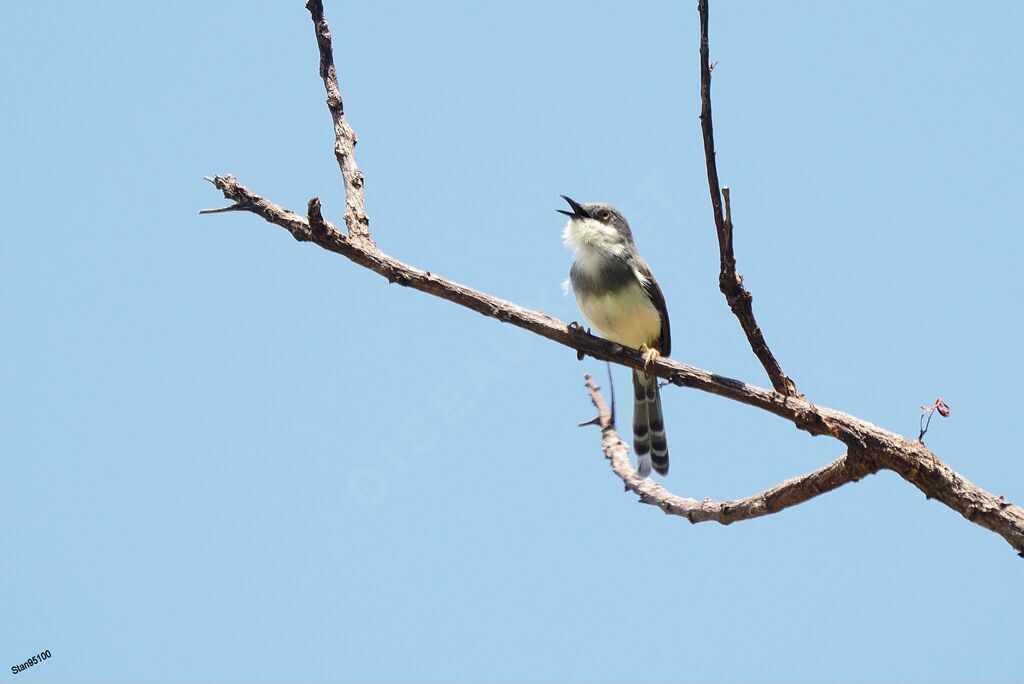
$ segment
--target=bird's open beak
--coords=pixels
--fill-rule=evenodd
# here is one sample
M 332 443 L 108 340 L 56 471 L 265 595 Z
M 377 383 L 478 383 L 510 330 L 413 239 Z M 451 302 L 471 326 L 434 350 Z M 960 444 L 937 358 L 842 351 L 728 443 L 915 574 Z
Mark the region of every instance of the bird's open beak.
M 564 195 L 560 195 L 570 206 L 574 210 L 571 212 L 564 210 L 555 210 L 571 218 L 581 219 L 586 218 L 592 218 L 582 205 L 570 198 Z

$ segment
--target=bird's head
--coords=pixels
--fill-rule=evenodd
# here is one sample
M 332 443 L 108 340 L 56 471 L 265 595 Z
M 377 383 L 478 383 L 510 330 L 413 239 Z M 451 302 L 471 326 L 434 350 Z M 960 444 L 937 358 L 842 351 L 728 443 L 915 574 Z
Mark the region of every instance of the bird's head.
M 610 205 L 602 203 L 581 204 L 562 194 L 563 199 L 568 203 L 573 211 L 555 210 L 569 217 L 563 236 L 567 245 L 576 248 L 586 246 L 609 249 L 619 246 L 623 247 L 632 242 L 632 235 L 628 221 L 619 211 Z

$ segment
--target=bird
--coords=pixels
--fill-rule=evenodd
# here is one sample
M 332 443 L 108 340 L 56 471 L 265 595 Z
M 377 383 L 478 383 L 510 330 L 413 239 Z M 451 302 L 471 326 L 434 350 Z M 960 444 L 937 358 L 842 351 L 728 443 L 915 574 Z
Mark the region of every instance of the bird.
M 555 210 L 569 217 L 563 235 L 564 244 L 574 252 L 567 284 L 573 291 L 578 307 L 589 324 L 602 337 L 618 344 L 640 350 L 645 360 L 645 368 L 659 356 L 669 356 L 671 352 L 670 322 L 664 295 L 648 266 L 637 250 L 629 223 L 623 215 L 611 205 L 602 203 L 581 204 L 562 194 L 572 211 Z M 637 460 L 637 471 L 641 478 L 649 477 L 652 468 L 663 477 L 669 470 L 669 457 L 659 385 L 656 376 L 634 368 L 633 373 L 634 404 L 633 425 L 633 445 Z

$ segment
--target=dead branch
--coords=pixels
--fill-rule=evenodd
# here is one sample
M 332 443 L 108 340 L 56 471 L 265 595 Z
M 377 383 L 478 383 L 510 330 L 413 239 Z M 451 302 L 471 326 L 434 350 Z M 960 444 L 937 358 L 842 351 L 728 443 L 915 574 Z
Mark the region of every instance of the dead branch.
M 788 395 L 798 395 L 795 383 L 784 372 L 772 353 L 754 316 L 752 309 L 752 294 L 744 287 L 742 276 L 737 273 L 733 244 L 733 229 L 729 189 L 720 187 L 717 167 L 710 93 L 712 66 L 709 61 L 708 22 L 708 0 L 698 0 L 698 9 L 700 16 L 700 27 L 701 121 L 709 190 L 720 250 L 720 268 L 719 285 L 732 311 L 739 321 L 753 352 L 761 362 L 774 388 L 778 391 Z M 723 215 L 722 197 L 724 193 L 726 210 Z
M 320 74 L 327 92 L 327 105 L 332 117 L 335 134 L 334 151 L 344 180 L 346 208 L 344 218 L 350 236 L 355 239 L 371 240 L 368 217 L 365 211 L 364 178 L 356 163 L 355 154 L 357 136 L 345 118 L 344 109 L 333 56 L 332 37 L 324 14 L 322 0 L 308 0 L 306 5 L 313 22 L 320 55 Z
M 742 500 L 730 502 L 697 501 L 674 496 L 654 482 L 638 480 L 597 388 L 587 384 L 600 415 L 595 423 L 601 426 L 605 451 L 617 476 L 646 502 L 696 522 L 710 519 L 725 523 L 773 513 L 881 469 L 891 469 L 931 498 L 936 499 L 975 523 L 998 533 L 1024 557 L 1024 510 L 975 486 L 940 460 L 922 444 L 833 409 L 816 406 L 795 393 L 791 380 L 772 391 L 664 358 L 659 358 L 646 370 L 677 385 L 693 388 L 771 412 L 812 435 L 826 435 L 844 443 L 847 455 L 821 469 Z M 319 0 L 308 0 L 321 54 L 320 62 L 336 133 L 335 148 L 346 184 L 345 235 L 322 217 L 319 199 L 309 200 L 307 219 L 256 194 L 229 175 L 207 178 L 234 204 L 214 211 L 247 211 L 287 230 L 297 241 L 312 242 L 394 282 L 451 301 L 486 316 L 512 324 L 593 357 L 635 368 L 645 368 L 639 351 L 611 343 L 537 311 L 533 311 L 403 263 L 380 251 L 369 237 L 369 226 L 362 209 L 362 180 L 352 154 L 356 138 L 344 120 L 331 51 L 330 36 Z M 706 0 L 702 1 L 702 65 L 706 65 Z M 731 233 L 719 232 L 726 240 L 731 256 Z M 707 99 L 707 121 L 710 125 L 710 103 Z
M 666 358 L 659 358 L 646 370 L 677 385 L 697 389 L 762 409 L 785 419 L 812 435 L 826 435 L 842 441 L 848 449 L 847 459 L 865 459 L 865 466 L 892 469 L 928 496 L 949 506 L 971 521 L 996 532 L 1024 554 L 1024 510 L 973 485 L 920 444 L 842 412 L 811 404 L 807 400 L 751 385 Z M 228 175 L 212 178 L 214 185 L 241 210 L 249 211 L 289 231 L 298 241 L 310 241 L 327 250 L 338 253 L 396 283 L 452 301 L 486 316 L 515 325 L 593 357 L 635 368 L 644 368 L 644 360 L 639 351 L 612 343 L 544 314 L 486 294 L 432 273 L 409 266 L 380 251 L 371 242 L 346 236 L 325 220 L 323 230 L 313 231 L 308 220 L 257 195 Z M 860 473 L 864 468 L 856 467 L 849 472 Z
M 652 479 L 639 477 L 628 454 L 628 447 L 619 437 L 615 427 L 613 414 L 609 410 L 600 391 L 588 373 L 585 384 L 599 415 L 586 423 L 598 425 L 602 433 L 602 448 L 614 471 L 622 480 L 627 490 L 636 493 L 642 503 L 658 506 L 664 513 L 684 517 L 692 523 L 712 521 L 725 525 L 768 515 L 799 504 L 851 482 L 855 482 L 879 469 L 866 458 L 852 458 L 846 455 L 813 472 L 783 482 L 769 489 L 743 499 L 720 502 L 709 498 L 699 501 L 674 495 Z

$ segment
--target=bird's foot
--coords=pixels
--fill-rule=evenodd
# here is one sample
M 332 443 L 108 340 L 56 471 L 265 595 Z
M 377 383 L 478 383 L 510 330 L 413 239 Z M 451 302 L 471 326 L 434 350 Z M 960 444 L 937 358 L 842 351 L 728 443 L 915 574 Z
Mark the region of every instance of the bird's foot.
M 572 321 L 567 326 L 569 333 L 575 336 L 581 336 L 585 334 L 590 334 L 591 332 L 590 328 L 583 329 L 585 327 L 576 321 Z M 585 355 L 582 350 L 577 349 L 577 357 L 579 361 L 582 361 Z
M 644 365 L 644 371 L 648 370 L 650 366 L 660 355 L 659 350 L 650 347 L 646 344 L 644 344 L 640 347 L 640 351 L 643 357 Z
M 583 325 L 576 321 L 571 321 L 567 326 L 568 331 L 573 334 L 577 335 L 581 335 L 585 333 L 590 334 L 590 328 L 585 328 Z

